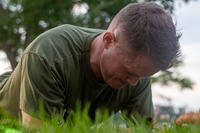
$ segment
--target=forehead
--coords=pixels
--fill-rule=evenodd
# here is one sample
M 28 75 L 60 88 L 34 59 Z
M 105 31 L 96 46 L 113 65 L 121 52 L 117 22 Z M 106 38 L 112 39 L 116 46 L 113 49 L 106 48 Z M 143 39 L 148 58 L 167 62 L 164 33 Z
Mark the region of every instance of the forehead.
M 139 77 L 147 77 L 152 75 L 159 71 L 154 65 L 154 64 L 150 58 L 151 57 L 146 56 L 142 54 L 140 54 L 138 55 L 133 57 L 129 56 L 127 56 L 124 60 L 124 65 L 126 69 L 129 73 L 133 73 Z

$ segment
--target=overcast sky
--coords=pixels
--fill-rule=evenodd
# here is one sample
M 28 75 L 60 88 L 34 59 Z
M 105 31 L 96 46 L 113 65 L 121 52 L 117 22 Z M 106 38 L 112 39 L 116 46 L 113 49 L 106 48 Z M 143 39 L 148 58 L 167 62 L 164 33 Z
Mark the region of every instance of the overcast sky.
M 186 106 L 188 111 L 196 111 L 200 109 L 200 58 L 200 6 L 200 0 L 196 1 L 192 1 L 187 4 L 182 3 L 181 5 L 177 4 L 176 5 L 175 13 L 173 17 L 177 22 L 177 28 L 181 33 L 182 31 L 182 38 L 181 36 L 180 41 L 182 52 L 182 54 L 184 58 L 184 64 L 179 70 L 182 74 L 183 75 L 192 79 L 195 84 L 193 90 L 189 90 L 181 91 L 175 86 L 169 86 L 165 87 L 157 85 L 153 85 L 152 89 L 153 91 L 153 97 L 154 103 L 159 104 L 172 104 L 177 107 Z M 171 103 L 166 101 L 158 97 L 160 94 L 168 97 L 172 99 Z
M 200 42 L 200 0 L 194 1 L 194 0 L 186 4 L 182 3 L 181 2 L 181 6 L 179 3 L 176 3 L 175 13 L 174 17 L 178 24 L 178 30 L 180 30 L 183 34 L 180 40 L 181 44 L 194 44 L 192 43 L 199 44 Z

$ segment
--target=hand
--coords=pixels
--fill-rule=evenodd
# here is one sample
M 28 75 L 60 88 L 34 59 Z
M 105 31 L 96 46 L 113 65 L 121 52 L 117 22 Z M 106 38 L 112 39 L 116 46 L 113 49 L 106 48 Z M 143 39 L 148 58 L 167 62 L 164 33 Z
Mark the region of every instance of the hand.
M 22 115 L 22 125 L 27 128 L 30 129 L 35 128 L 39 128 L 41 125 L 41 121 L 38 119 L 33 117 L 27 113 L 23 111 L 21 111 Z

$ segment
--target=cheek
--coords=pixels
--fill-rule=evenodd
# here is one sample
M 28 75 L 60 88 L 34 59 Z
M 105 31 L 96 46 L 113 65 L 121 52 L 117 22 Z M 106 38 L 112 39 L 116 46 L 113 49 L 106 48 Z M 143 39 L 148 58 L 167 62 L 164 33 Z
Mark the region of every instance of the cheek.
M 103 54 L 100 59 L 100 68 L 103 79 L 104 79 L 108 76 L 106 75 L 110 75 L 108 74 L 109 72 L 109 57 L 104 54 Z
M 101 56 L 100 64 L 100 68 L 102 75 L 105 80 L 105 78 L 107 79 L 113 76 L 114 74 L 115 76 L 115 71 L 117 71 L 117 67 L 118 65 L 116 60 L 110 55 L 107 55 L 105 54 Z
M 112 78 L 124 78 L 125 74 L 124 76 L 124 68 L 122 68 L 123 64 L 122 58 L 120 58 L 120 56 L 115 52 L 111 50 L 110 51 L 106 51 L 101 55 L 100 60 L 100 68 L 102 76 L 104 79 L 104 80 Z

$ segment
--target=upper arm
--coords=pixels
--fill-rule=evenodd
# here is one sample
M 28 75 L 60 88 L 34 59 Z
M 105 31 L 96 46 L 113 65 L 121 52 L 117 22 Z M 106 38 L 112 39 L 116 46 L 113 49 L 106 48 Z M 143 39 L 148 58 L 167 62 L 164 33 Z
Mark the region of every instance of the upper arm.
M 59 83 L 60 79 L 59 75 L 54 75 L 53 70 L 52 68 L 44 58 L 37 55 L 33 53 L 26 53 L 22 58 L 21 67 L 22 65 L 21 76 L 20 97 L 20 109 L 36 117 L 39 117 L 40 113 L 40 111 L 43 107 L 44 111 L 44 114 L 48 116 L 59 113 L 62 113 L 64 109 L 64 99 L 65 97 L 64 92 L 64 88 L 62 88 L 62 84 Z M 54 70 L 55 72 L 56 74 L 56 70 Z

